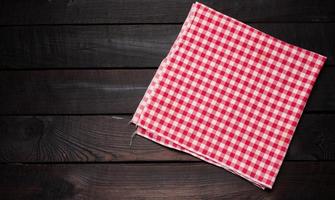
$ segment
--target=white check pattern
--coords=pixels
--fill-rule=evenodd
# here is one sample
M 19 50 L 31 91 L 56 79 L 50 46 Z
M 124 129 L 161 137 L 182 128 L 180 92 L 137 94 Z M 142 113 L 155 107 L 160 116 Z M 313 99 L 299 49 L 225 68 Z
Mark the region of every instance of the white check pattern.
M 176 40 L 167 56 L 162 62 L 147 90 L 132 119 L 133 123 L 137 125 L 137 134 L 161 144 L 187 153 L 213 164 L 224 168 L 247 179 L 263 189 L 272 187 L 308 98 L 314 84 L 326 58 L 318 54 L 284 42 L 199 3 L 194 3 Z

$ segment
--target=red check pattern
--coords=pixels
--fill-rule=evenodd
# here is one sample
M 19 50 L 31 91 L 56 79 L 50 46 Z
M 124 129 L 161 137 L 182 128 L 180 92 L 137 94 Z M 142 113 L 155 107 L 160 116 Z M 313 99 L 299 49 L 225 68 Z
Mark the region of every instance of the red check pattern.
M 133 123 L 137 125 L 137 134 L 161 144 L 190 154 L 241 176 L 262 188 L 272 188 L 277 175 L 312 88 L 326 59 L 321 55 L 284 42 L 199 3 L 194 3 L 175 42 L 167 56 L 162 62 L 147 90 L 132 119 Z

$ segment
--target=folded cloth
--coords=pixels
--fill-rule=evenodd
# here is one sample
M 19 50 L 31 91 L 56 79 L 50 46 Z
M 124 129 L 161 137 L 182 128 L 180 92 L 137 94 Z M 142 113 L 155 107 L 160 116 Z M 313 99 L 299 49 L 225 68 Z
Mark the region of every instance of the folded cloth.
M 134 115 L 131 122 L 137 125 L 137 134 L 168 147 L 182 151 L 232 172 L 250 181 L 261 188 L 272 188 L 277 175 L 312 88 L 325 61 L 326 57 L 284 42 L 199 3 L 194 3 L 171 49 L 166 57 L 161 63 Z

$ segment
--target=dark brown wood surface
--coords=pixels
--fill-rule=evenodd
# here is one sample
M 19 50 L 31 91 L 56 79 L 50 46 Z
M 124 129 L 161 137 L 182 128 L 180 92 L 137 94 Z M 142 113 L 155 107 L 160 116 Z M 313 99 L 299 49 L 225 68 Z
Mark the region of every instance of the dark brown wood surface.
M 2 0 L 0 4 L 0 199 L 98 199 L 314 199 L 334 199 L 335 173 L 335 0 L 256 0 L 252 1 L 238 0 L 206 0 L 202 2 L 237 19 L 241 20 L 256 28 L 290 43 L 318 52 L 328 57 L 327 63 L 319 76 L 298 126 L 273 190 L 261 190 L 250 183 L 222 169 L 205 163 L 191 156 L 159 145 L 137 136 L 129 147 L 130 137 L 135 128 L 128 123 L 162 59 L 168 52 L 193 2 L 188 0 L 47 0 Z
M 180 29 L 181 25 L 167 24 L 148 24 L 140 25 L 137 24 L 133 25 L 109 25 L 83 26 L 79 25 L 41 26 L 14 26 L 1 28 L 0 47 L 0 69 L 39 69 L 62 68 L 156 68 L 168 52 Z M 250 25 L 274 36 L 296 45 L 321 53 L 328 57 L 327 64 L 335 65 L 335 31 L 334 29 L 335 23 L 254 23 Z
M 11 163 L 22 162 L 113 162 L 136 161 L 194 161 L 199 162 L 199 160 L 180 152 L 169 149 L 138 136 L 134 139 L 131 147 L 129 146 L 131 135 L 136 128 L 127 124 L 132 116 L 124 115 L 111 115 L 103 116 L 95 115 L 93 116 L 10 116 L 0 117 L 0 163 L 11 162 Z M 326 160 L 335 160 L 335 128 L 333 124 L 335 120 L 335 115 L 331 114 L 305 114 L 300 121 L 285 160 Z
M 101 114 L 129 114 L 134 112 L 153 76 L 155 70 L 149 69 L 135 70 L 126 69 L 128 70 L 40 70 L 18 71 L 4 71 L 0 73 L 0 114 Z M 308 112 L 331 111 L 335 111 L 335 86 L 334 82 L 335 72 L 335 67 L 325 67 L 322 71 L 314 88 L 305 110 Z
M 82 0 L 50 0 L 22 1 L 2 0 L 0 6 L 0 25 L 20 25 L 43 24 L 90 24 L 113 23 L 182 23 L 184 20 L 194 0 L 147 0 L 143 1 L 135 0 L 96 0 L 92 1 Z M 278 22 L 282 21 L 299 22 L 311 21 L 316 22 L 327 22 L 335 20 L 335 15 L 334 10 L 335 4 L 333 0 L 324 0 L 320 1 L 312 0 L 274 0 L 268 1 L 258 0 L 254 1 L 236 0 L 198 0 L 201 2 L 215 9 L 240 20 L 254 22 Z
M 34 199 L 38 200 L 53 199 L 147 199 L 253 199 L 295 199 L 334 199 L 335 175 L 335 162 L 285 162 L 282 167 L 272 191 L 264 191 L 239 177 L 219 168 L 203 163 L 172 163 L 110 164 L 82 164 L 26 165 L 0 165 L 0 193 L 2 193 L 2 199 Z

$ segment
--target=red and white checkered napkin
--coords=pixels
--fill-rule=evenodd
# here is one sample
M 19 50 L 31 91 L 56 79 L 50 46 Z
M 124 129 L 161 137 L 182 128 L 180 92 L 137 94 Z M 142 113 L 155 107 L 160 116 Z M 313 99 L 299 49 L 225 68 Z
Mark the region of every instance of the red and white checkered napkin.
M 175 42 L 167 56 L 162 62 L 133 117 L 132 122 L 137 125 L 137 134 L 161 144 L 190 154 L 208 162 L 226 169 L 247 179 L 263 189 L 272 187 L 314 83 L 326 59 L 324 56 L 286 43 L 234 19 L 218 12 L 199 3 L 194 3 Z

